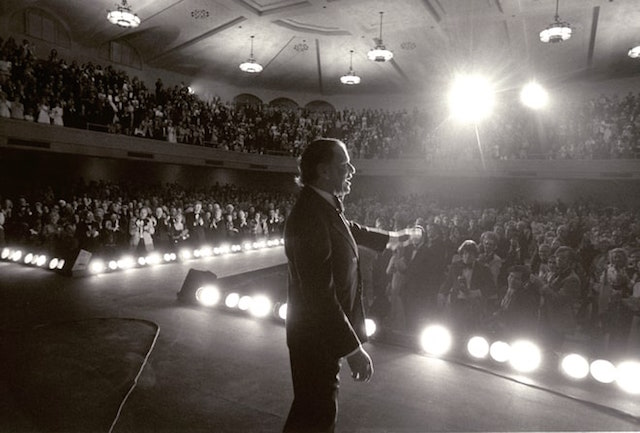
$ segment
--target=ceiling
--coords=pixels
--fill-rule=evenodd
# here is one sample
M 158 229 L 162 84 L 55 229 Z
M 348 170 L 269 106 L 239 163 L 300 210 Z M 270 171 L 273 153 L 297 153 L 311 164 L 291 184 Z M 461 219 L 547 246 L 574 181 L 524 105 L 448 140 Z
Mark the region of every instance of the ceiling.
M 640 0 L 559 0 L 559 16 L 573 27 L 573 38 L 558 44 L 541 44 L 537 34 L 554 19 L 557 0 L 129 0 L 130 8 L 143 20 L 139 28 L 126 30 L 106 22 L 106 10 L 114 8 L 115 0 L 1 0 L 0 13 L 6 17 L 28 7 L 41 8 L 60 18 L 68 27 L 73 41 L 96 48 L 112 40 L 125 40 L 139 53 L 145 65 L 249 89 L 253 87 L 286 91 L 299 91 L 322 95 L 393 93 L 427 91 L 446 85 L 456 71 L 473 70 L 489 76 L 506 88 L 534 77 L 544 82 L 640 76 L 640 59 L 630 59 L 626 54 L 630 47 L 640 44 Z M 370 62 L 365 55 L 379 36 L 380 11 L 384 11 L 381 40 L 395 55 L 389 63 Z M 257 75 L 242 73 L 237 66 L 249 57 L 251 35 L 255 35 L 254 52 L 256 60 L 264 66 L 264 71 Z M 349 50 L 354 50 L 353 68 L 363 81 L 359 86 L 342 86 L 338 78 L 349 70 Z

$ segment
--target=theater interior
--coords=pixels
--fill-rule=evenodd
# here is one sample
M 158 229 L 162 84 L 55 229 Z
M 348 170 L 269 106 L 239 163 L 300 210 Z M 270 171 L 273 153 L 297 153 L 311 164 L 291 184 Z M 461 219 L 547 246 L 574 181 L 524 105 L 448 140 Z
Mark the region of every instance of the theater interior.
M 552 229 L 571 217 L 561 207 L 576 202 L 576 210 L 598 205 L 599 232 L 626 237 L 624 242 L 610 244 L 592 282 L 595 291 L 608 253 L 616 245 L 632 255 L 640 246 L 640 7 L 635 0 L 3 0 L 0 5 L 0 105 L 22 94 L 34 104 L 32 121 L 0 115 L 0 432 L 281 432 L 293 398 L 286 338 L 287 264 L 282 236 L 180 245 L 144 253 L 126 245 L 115 252 L 77 248 L 60 254 L 10 234 L 5 198 L 17 203 L 44 185 L 61 192 L 80 182 L 129 186 L 133 202 L 141 184 L 188 192 L 231 184 L 240 191 L 276 193 L 285 210 L 296 193 L 297 155 L 311 135 L 282 144 L 251 139 L 245 122 L 257 105 L 294 123 L 301 119 L 325 119 L 309 130 L 333 134 L 348 143 L 356 171 L 346 213 L 371 226 L 378 210 L 399 220 L 394 208 L 425 197 L 429 217 L 477 216 L 490 207 L 513 219 L 503 203 L 519 203 L 523 209 L 545 208 Z M 624 351 L 609 350 L 608 342 L 577 331 L 566 338 L 560 351 L 546 346 L 542 341 L 504 338 L 490 332 L 458 333 L 435 321 L 418 333 L 394 328 L 372 308 L 366 346 L 376 370 L 370 383 L 353 382 L 345 363 L 341 372 L 338 432 L 587 431 L 637 431 L 640 427 L 640 270 L 635 269 L 625 305 Z M 244 113 L 203 130 L 200 140 L 186 134 L 173 142 L 165 132 L 142 132 L 83 114 L 62 126 L 39 121 L 40 97 L 50 96 L 50 106 L 67 93 L 52 94 L 73 63 L 100 65 L 106 72 L 84 69 L 70 80 L 98 82 L 113 71 L 145 83 L 149 95 L 174 92 L 181 101 L 147 99 L 149 113 L 183 103 L 216 117 L 220 111 Z M 496 95 L 495 112 L 462 124 L 451 118 L 451 82 L 465 73 L 489 79 Z M 532 80 L 546 88 L 547 106 L 532 115 L 520 108 L 521 88 Z M 407 121 L 383 138 L 362 138 L 390 113 Z M 28 52 L 38 80 L 3 48 L 9 37 L 16 41 L 15 53 Z M 573 133 L 594 147 L 574 145 Z M 254 73 L 239 69 L 241 63 L 262 69 Z M 115 26 L 106 15 L 126 20 Z M 117 101 L 105 89 L 102 100 Z M 337 117 L 352 130 L 335 126 Z

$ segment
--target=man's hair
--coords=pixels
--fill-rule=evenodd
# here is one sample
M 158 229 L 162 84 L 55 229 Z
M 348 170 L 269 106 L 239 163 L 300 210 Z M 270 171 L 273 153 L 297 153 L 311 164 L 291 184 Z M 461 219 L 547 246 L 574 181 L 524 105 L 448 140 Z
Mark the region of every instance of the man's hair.
M 318 165 L 322 163 L 328 163 L 332 161 L 334 154 L 332 150 L 342 142 L 340 140 L 329 138 L 319 138 L 308 144 L 300 157 L 298 166 L 299 174 L 296 178 L 296 183 L 300 186 L 302 186 L 314 183 L 318 176 L 317 169 Z
M 466 251 L 470 252 L 476 255 L 476 257 L 479 253 L 479 248 L 476 242 L 468 239 L 463 242 L 462 243 L 459 247 L 458 249 L 458 253 L 461 254 Z
M 525 265 L 514 265 L 509 268 L 509 273 L 517 273 L 521 274 L 522 278 L 523 281 L 529 279 L 531 272 L 529 266 Z
M 576 261 L 576 254 L 574 249 L 570 247 L 566 246 L 560 246 L 555 252 L 555 256 L 561 255 L 562 254 L 567 253 L 567 256 L 572 264 Z
M 481 238 L 481 242 L 484 242 L 484 240 L 491 240 L 498 244 L 498 237 L 496 233 L 492 231 L 486 231 L 482 233 Z

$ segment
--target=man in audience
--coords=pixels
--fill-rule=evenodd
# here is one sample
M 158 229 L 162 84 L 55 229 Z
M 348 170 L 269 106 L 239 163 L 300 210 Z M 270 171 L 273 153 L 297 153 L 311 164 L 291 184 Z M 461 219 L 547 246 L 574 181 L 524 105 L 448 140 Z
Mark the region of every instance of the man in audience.
M 572 248 L 565 246 L 559 246 L 554 255 L 556 268 L 548 283 L 541 291 L 542 298 L 541 321 L 542 329 L 551 348 L 555 351 L 561 351 L 566 336 L 575 332 L 577 323 L 576 318 L 576 311 L 581 300 L 580 280 L 574 270 L 574 266 L 576 258 L 575 252 Z
M 464 334 L 481 328 L 484 324 L 485 319 L 489 317 L 488 312 L 492 311 L 497 299 L 497 291 L 489 268 L 478 261 L 479 248 L 474 240 L 465 240 L 460 246 L 458 250 L 461 260 L 451 264 L 450 269 L 439 293 L 439 303 L 447 309 L 449 317 L 454 327 Z
M 529 267 L 525 265 L 517 265 L 508 270 L 507 289 L 500 301 L 498 309 L 494 315 L 501 332 L 507 336 L 518 338 L 529 337 L 533 338 L 538 337 L 538 323 L 541 291 L 545 284 L 539 278 L 531 274 Z

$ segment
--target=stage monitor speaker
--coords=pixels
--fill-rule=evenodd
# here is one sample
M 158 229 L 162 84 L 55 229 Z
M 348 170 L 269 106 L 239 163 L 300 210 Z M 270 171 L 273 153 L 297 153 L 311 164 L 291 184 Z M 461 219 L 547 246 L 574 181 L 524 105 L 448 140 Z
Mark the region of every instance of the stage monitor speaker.
M 177 294 L 178 301 L 189 303 L 196 303 L 196 292 L 198 288 L 210 284 L 215 284 L 217 279 L 217 275 L 209 271 L 203 271 L 194 269 L 190 269 L 184 281 L 181 289 Z
M 88 266 L 92 256 L 92 253 L 88 251 L 83 249 L 79 249 L 63 257 L 64 261 L 64 266 L 60 270 L 62 274 L 69 276 L 82 276 L 88 272 Z

